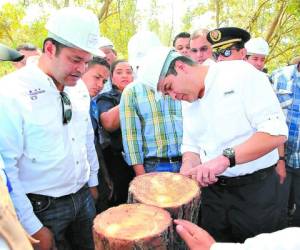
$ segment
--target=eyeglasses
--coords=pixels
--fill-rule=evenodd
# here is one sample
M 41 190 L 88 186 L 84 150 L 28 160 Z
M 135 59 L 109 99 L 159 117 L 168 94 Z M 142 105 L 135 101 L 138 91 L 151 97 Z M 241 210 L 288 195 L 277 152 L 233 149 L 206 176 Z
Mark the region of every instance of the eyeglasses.
M 190 49 L 192 53 L 197 53 L 198 51 L 202 53 L 207 52 L 209 48 L 207 47 L 209 46 L 202 46 L 204 47 L 196 48 L 192 48 Z
M 67 94 L 67 93 L 63 92 L 60 92 L 62 107 L 62 115 L 63 123 L 64 125 L 68 124 L 71 120 L 72 116 L 72 107 L 71 102 Z
M 236 48 L 225 48 L 227 49 L 222 49 L 214 51 L 213 54 L 216 57 L 214 58 L 218 58 L 221 54 L 224 57 L 230 57 L 232 55 L 232 51 L 235 50 L 239 50 Z

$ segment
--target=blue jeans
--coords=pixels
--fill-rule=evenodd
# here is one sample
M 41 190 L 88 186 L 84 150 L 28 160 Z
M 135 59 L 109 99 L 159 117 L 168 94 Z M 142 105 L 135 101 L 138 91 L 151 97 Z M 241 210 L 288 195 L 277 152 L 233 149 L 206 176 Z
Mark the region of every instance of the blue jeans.
M 94 245 L 92 233 L 93 220 L 96 214 L 94 202 L 88 187 L 86 185 L 77 192 L 77 193 L 64 196 L 59 198 L 55 198 L 39 195 L 28 195 L 34 209 L 35 214 L 39 218 L 43 225 L 49 228 L 52 232 L 55 239 L 56 247 L 60 250 L 78 249 L 83 250 L 94 250 Z
M 182 165 L 181 161 L 169 163 L 170 162 L 160 162 L 149 160 L 145 160 L 144 164 L 144 168 L 146 173 L 155 172 L 174 172 L 176 173 L 180 171 L 181 163 Z

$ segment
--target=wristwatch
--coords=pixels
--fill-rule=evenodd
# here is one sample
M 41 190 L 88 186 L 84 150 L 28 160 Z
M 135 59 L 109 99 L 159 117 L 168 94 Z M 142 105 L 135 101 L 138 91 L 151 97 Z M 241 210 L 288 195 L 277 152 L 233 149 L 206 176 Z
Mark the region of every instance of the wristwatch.
M 283 160 L 281 161 L 285 161 L 285 156 L 279 156 L 279 160 L 277 161 Z
M 236 165 L 235 156 L 235 152 L 233 148 L 227 148 L 223 150 L 223 156 L 227 157 L 228 158 L 230 163 L 229 167 L 232 167 Z

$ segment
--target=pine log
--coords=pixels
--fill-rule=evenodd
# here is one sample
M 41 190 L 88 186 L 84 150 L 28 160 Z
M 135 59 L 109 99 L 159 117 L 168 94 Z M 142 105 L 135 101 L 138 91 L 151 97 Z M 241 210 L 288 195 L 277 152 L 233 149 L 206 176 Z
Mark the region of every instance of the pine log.
M 95 250 L 165 250 L 170 250 L 174 249 L 173 229 L 171 215 L 166 211 L 157 207 L 137 203 L 135 204 L 125 204 L 113 207 L 101 213 L 94 218 L 93 233 L 95 246 Z
M 142 175 L 135 177 L 133 181 L 130 184 L 129 188 L 128 203 L 141 203 L 159 207 L 167 210 L 171 215 L 173 219 L 183 219 L 188 220 L 194 223 L 197 223 L 200 203 L 200 188 L 196 181 L 177 173 L 163 172 L 156 172 Z M 187 249 L 180 237 L 175 232 L 174 236 L 175 244 L 175 249 Z

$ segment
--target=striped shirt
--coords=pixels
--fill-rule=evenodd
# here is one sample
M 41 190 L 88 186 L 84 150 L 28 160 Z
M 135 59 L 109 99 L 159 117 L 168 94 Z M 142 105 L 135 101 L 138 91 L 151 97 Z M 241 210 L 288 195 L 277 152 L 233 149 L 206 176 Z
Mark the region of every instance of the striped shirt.
M 284 67 L 276 71 L 271 75 L 271 79 L 274 85 L 277 96 L 286 116 L 286 119 L 289 130 L 288 140 L 285 145 L 286 164 L 290 167 L 295 168 L 300 168 L 300 133 L 299 129 L 300 119 L 300 74 L 297 69 L 296 65 Z
M 154 157 L 173 157 L 181 155 L 180 150 L 182 139 L 182 123 L 181 102 L 172 100 L 170 97 L 166 96 L 157 101 L 156 101 L 154 92 L 149 88 L 139 82 L 135 82 L 126 87 L 122 94 L 120 105 L 120 116 L 123 144 L 126 162 L 130 165 L 143 164 L 145 158 Z

